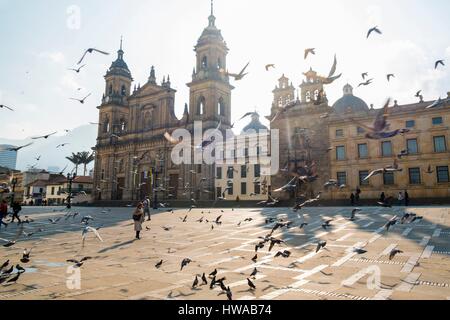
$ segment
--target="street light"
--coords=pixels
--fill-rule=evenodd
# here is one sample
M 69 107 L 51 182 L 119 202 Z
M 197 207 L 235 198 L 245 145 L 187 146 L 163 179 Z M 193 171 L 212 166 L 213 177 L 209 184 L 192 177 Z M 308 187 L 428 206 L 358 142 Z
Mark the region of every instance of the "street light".
M 70 173 L 67 174 L 68 186 L 68 198 L 67 209 L 71 209 L 72 189 L 72 185 L 73 181 L 76 177 L 76 173 L 72 174 Z

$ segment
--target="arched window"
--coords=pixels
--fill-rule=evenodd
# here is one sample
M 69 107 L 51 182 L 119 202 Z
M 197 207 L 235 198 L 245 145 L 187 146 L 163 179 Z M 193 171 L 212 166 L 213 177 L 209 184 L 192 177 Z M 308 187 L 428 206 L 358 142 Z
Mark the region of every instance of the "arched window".
M 222 67 L 222 62 L 220 58 L 218 58 L 217 67 L 217 68 L 219 71 Z
M 197 111 L 197 115 L 203 115 L 205 112 L 205 108 L 206 102 L 204 97 L 203 96 L 201 97 L 200 98 L 198 102 Z
M 109 133 L 110 131 L 110 125 L 109 120 L 110 119 L 106 118 L 103 123 L 103 133 Z
M 121 119 L 120 122 L 120 130 L 123 132 L 127 131 L 126 130 L 126 121 L 123 119 Z
M 225 103 L 222 97 L 221 97 L 218 102 L 218 115 L 223 116 L 225 116 Z
M 283 99 L 281 96 L 278 101 L 278 105 L 279 107 L 283 107 Z
M 319 95 L 319 90 L 315 90 L 314 93 L 314 101 L 318 101 Z
M 311 102 L 311 92 L 309 91 L 307 91 L 305 96 L 306 100 L 306 102 Z
M 208 65 L 207 57 L 205 55 L 202 59 L 202 61 L 201 65 L 202 69 L 207 69 Z
M 109 89 L 109 95 L 112 95 L 113 91 L 113 88 L 112 84 L 110 84 Z
M 124 85 L 122 85 L 121 90 L 121 94 L 122 96 L 126 96 L 126 86 Z
M 151 128 L 151 116 L 150 112 L 147 111 L 144 116 L 144 129 L 148 129 Z

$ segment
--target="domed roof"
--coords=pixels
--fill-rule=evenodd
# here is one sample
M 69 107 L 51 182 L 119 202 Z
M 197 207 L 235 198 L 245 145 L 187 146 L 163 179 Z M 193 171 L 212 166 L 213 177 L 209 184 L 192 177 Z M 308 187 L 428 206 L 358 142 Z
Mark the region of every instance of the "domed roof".
M 132 79 L 132 76 L 127 64 L 126 63 L 123 58 L 124 54 L 124 52 L 122 49 L 122 43 L 121 41 L 121 46 L 118 52 L 118 56 L 117 60 L 113 62 L 106 75 L 108 76 L 112 75 L 117 76 L 123 76 Z
M 268 130 L 266 131 L 270 130 L 260 122 L 260 115 L 256 112 L 252 114 L 252 121 L 242 130 L 242 134 L 245 134 L 247 131 L 252 130 L 256 131 L 257 132 L 264 130 Z
M 209 17 L 208 16 L 209 23 L 207 27 L 203 30 L 202 34 L 198 40 L 197 46 L 200 46 L 205 44 L 217 42 L 221 43 L 226 46 L 225 42 L 220 30 L 217 28 L 215 24 L 216 18 L 214 15 L 213 8 L 213 3 L 211 3 L 211 13 Z
M 344 93 L 343 97 L 336 101 L 333 107 L 336 113 L 344 113 L 351 112 L 355 113 L 362 112 L 368 112 L 369 108 L 367 104 L 361 99 L 353 95 L 353 87 L 348 84 L 343 88 Z

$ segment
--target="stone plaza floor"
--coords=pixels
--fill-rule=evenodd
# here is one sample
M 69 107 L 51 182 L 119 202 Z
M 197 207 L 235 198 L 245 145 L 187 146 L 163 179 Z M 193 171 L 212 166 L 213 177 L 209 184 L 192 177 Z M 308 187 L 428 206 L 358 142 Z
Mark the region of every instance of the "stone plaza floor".
M 303 218 L 288 208 L 225 209 L 180 209 L 172 213 L 159 210 L 150 222 L 145 222 L 141 240 L 135 240 L 131 208 L 72 208 L 71 213 L 78 212 L 79 216 L 66 218 L 67 211 L 62 208 L 28 208 L 20 214 L 32 218 L 34 222 L 24 225 L 24 229 L 14 246 L 7 248 L 3 246 L 20 232 L 19 226 L 12 224 L 6 229 L 2 226 L 0 230 L 0 264 L 9 259 L 13 265 L 19 264 L 27 270 L 16 283 L 0 284 L 0 300 L 69 299 L 82 300 L 135 299 L 227 300 L 219 286 L 211 290 L 209 285 L 191 289 L 195 275 L 210 274 L 214 269 L 218 270 L 217 278 L 226 277 L 225 284 L 231 288 L 234 300 L 326 300 L 381 300 L 450 299 L 450 207 L 430 207 L 408 208 L 407 211 L 423 216 L 423 220 L 408 224 L 397 224 L 387 232 L 383 226 L 395 215 L 401 217 L 407 210 L 403 207 L 391 208 L 364 207 L 354 222 L 349 220 L 352 208 L 306 208 L 301 211 Z M 273 236 L 286 242 L 268 251 L 268 245 L 259 251 L 256 264 L 251 260 L 255 255 L 255 245 L 272 230 L 274 223 L 266 224 L 267 218 L 279 218 L 293 222 L 292 228 L 275 230 Z M 93 219 L 88 225 L 99 229 L 103 243 L 90 232 L 82 248 L 82 217 L 90 215 Z M 75 270 L 67 259 L 80 259 L 87 256 L 93 257 Z M 255 267 L 259 272 L 253 281 L 257 290 L 250 290 L 247 281 Z M 24 248 L 32 249 L 29 264 L 20 262 Z M 275 257 L 276 252 L 288 250 L 292 253 L 289 258 Z M 404 252 L 390 260 L 388 255 L 394 247 Z M 327 241 L 327 246 L 316 254 L 317 243 L 322 240 Z M 181 261 L 187 257 L 193 261 L 180 272 Z M 333 219 L 330 229 L 324 230 L 321 225 L 328 219 Z M 352 250 L 358 246 L 368 252 L 360 255 Z M 222 214 L 222 225 L 212 223 Z M 309 224 L 303 229 L 298 228 L 303 220 Z M 164 264 L 159 269 L 154 266 L 162 259 Z M 48 220 L 63 217 L 54 224 Z

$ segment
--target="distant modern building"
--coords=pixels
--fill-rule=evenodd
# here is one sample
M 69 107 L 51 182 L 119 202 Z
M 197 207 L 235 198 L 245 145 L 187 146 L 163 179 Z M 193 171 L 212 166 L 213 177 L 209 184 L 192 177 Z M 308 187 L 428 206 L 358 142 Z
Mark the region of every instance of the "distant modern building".
M 61 167 L 55 166 L 49 166 L 48 169 L 49 172 L 52 173 L 59 173 L 61 171 L 60 168 Z
M 8 145 L 0 145 L 0 166 L 15 170 L 16 169 L 17 157 L 17 152 L 15 151 L 11 151 L 7 150 L 10 148 L 14 148 L 16 146 Z

